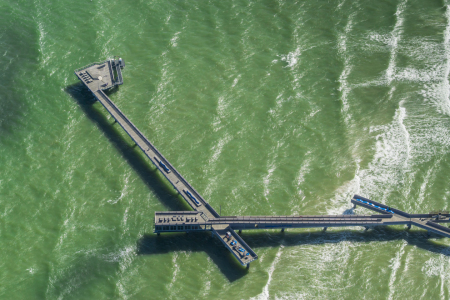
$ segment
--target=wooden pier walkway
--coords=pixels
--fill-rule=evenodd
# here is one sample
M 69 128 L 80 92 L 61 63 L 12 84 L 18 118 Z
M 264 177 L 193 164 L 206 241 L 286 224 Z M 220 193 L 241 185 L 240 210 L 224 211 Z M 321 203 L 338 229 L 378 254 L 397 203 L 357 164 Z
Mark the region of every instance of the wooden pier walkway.
M 328 227 L 343 227 L 356 226 L 368 228 L 375 226 L 396 225 L 405 225 L 409 228 L 413 225 L 446 237 L 450 237 L 450 228 L 439 224 L 450 222 L 450 214 L 446 212 L 434 212 L 426 214 L 410 214 L 360 196 L 355 194 L 351 201 L 355 206 L 360 205 L 379 214 L 373 215 L 347 215 L 287 216 L 220 216 L 209 204 L 138 129 L 109 98 L 103 91 L 123 83 L 121 70 L 125 65 L 121 59 L 110 59 L 103 62 L 91 64 L 74 72 L 87 87 L 148 158 L 159 170 L 191 207 L 194 211 L 155 212 L 154 225 L 154 232 L 158 234 L 165 232 L 181 232 L 212 231 L 213 235 L 219 238 L 227 249 L 231 252 L 242 265 L 248 265 L 259 257 L 234 230 L 278 229 L 322 227 L 325 231 Z

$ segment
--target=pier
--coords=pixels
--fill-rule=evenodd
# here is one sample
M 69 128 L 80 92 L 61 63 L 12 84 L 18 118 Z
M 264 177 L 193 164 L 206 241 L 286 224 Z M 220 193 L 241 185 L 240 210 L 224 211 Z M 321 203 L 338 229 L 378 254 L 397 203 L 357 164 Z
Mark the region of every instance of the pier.
M 450 228 L 441 224 L 450 223 L 450 215 L 448 211 L 438 211 L 425 214 L 410 214 L 355 194 L 351 200 L 355 208 L 359 206 L 373 211 L 377 214 L 369 215 L 331 215 L 267 216 L 220 216 L 209 204 L 138 129 L 107 96 L 104 91 L 123 84 L 122 70 L 125 66 L 124 60 L 116 57 L 105 61 L 91 64 L 85 67 L 75 70 L 75 74 L 86 86 L 142 151 L 151 162 L 154 164 L 194 211 L 181 211 L 155 212 L 154 221 L 154 231 L 157 235 L 167 232 L 186 232 L 211 231 L 237 259 L 241 264 L 248 267 L 250 263 L 258 258 L 257 254 L 249 247 L 236 231 L 249 230 L 285 229 L 292 228 L 310 228 L 317 227 L 325 230 L 329 227 L 345 227 L 356 226 L 368 229 L 375 226 L 400 225 L 405 225 L 409 228 L 413 225 L 426 230 L 450 238 Z

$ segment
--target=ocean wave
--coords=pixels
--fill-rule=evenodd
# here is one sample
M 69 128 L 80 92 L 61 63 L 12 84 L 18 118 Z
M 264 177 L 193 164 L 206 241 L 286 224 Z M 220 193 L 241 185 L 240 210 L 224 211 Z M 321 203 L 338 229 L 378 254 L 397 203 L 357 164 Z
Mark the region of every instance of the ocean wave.
M 286 55 L 281 55 L 281 61 L 285 61 L 287 64 L 286 68 L 287 67 L 292 68 L 296 66 L 299 60 L 300 54 L 301 56 L 301 52 L 300 48 L 296 48 L 294 51 L 290 52 Z
M 403 242 L 398 251 L 396 252 L 395 257 L 390 260 L 390 264 L 389 266 L 391 270 L 391 272 L 389 280 L 389 292 L 388 299 L 393 299 L 396 288 L 395 282 L 397 273 L 401 265 L 402 256 L 403 256 L 405 252 L 406 242 Z
M 352 56 L 347 53 L 347 42 L 348 36 L 352 29 L 352 21 L 354 14 L 350 15 L 344 30 L 344 33 L 340 34 L 338 40 L 338 52 L 344 62 L 344 67 L 339 77 L 339 91 L 341 91 L 341 95 L 342 107 L 341 112 L 347 125 L 349 124 L 351 117 L 349 113 L 349 105 L 348 96 L 351 90 L 351 88 L 348 83 L 348 77 L 352 69 L 351 60 Z
M 273 273 L 275 272 L 276 266 L 283 252 L 284 247 L 281 245 L 278 250 L 276 254 L 275 258 L 267 271 L 268 274 L 268 278 L 267 282 L 263 288 L 263 289 L 262 293 L 255 297 L 250 298 L 250 299 L 255 300 L 265 300 L 269 299 L 270 295 L 269 290 L 270 284 L 272 280 Z
M 386 71 L 386 77 L 389 84 L 393 81 L 394 70 L 397 54 L 397 50 L 399 41 L 401 38 L 403 31 L 402 27 L 404 22 L 404 18 L 403 16 L 406 6 L 407 0 L 404 0 L 398 4 L 397 9 L 395 14 L 396 16 L 396 22 L 393 30 L 391 34 L 391 40 L 390 45 L 391 53 L 388 67 Z
M 439 95 L 434 95 L 433 100 L 432 101 L 436 104 L 440 111 L 447 115 L 450 115 L 450 86 L 449 82 L 450 78 L 449 79 L 450 69 L 450 5 L 447 5 L 446 8 L 445 16 L 447 23 L 444 32 L 444 38 L 443 42 L 444 50 L 444 56 L 445 62 L 444 66 L 442 82 L 440 86 L 438 84 L 439 90 Z

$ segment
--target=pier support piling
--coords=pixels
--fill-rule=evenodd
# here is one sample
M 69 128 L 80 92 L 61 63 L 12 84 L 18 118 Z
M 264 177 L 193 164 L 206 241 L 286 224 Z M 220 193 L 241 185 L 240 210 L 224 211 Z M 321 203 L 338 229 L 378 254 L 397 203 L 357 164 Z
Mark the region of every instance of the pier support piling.
M 323 231 L 326 231 L 327 229 L 327 227 L 325 227 L 324 226 Z
M 282 227 L 281 232 L 284 232 L 285 230 L 285 228 L 283 228 Z

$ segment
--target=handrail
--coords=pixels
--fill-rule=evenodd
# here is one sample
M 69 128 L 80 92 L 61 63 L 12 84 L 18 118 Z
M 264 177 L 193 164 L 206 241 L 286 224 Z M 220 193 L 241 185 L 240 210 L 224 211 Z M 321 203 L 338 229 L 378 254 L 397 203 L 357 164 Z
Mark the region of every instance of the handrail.
M 446 232 L 450 232 L 450 228 L 437 224 L 431 221 L 429 221 L 425 224 L 441 230 Z
M 107 62 L 109 59 L 106 60 L 101 62 L 96 62 L 92 63 L 80 68 L 76 69 L 75 72 L 78 72 L 82 70 L 90 67 L 97 64 L 99 65 Z

